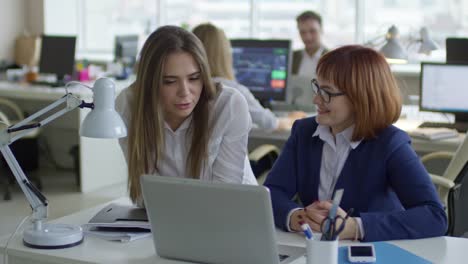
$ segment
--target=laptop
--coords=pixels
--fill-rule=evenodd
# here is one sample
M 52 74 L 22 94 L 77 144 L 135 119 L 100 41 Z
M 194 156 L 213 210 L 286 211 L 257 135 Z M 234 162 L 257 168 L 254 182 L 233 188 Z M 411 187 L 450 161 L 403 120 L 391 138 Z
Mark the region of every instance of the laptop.
M 287 264 L 305 255 L 305 248 L 277 245 L 270 196 L 268 190 L 262 186 L 241 185 L 205 182 L 198 180 L 150 175 L 144 175 L 141 180 L 143 195 L 152 230 L 156 252 L 161 257 L 201 263 Z

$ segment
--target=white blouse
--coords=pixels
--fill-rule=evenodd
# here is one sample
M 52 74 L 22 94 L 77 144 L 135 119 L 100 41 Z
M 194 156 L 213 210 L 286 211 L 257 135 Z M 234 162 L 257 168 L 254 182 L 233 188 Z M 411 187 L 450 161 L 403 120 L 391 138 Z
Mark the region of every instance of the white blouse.
M 221 83 L 223 85 L 231 87 L 237 89 L 245 98 L 247 102 L 249 110 L 253 123 L 262 129 L 269 130 L 274 130 L 278 128 L 279 119 L 268 109 L 263 107 L 250 91 L 248 88 L 240 84 L 235 81 L 229 80 L 225 78 L 219 77 L 214 77 L 212 81 Z
M 199 179 L 206 181 L 257 185 L 257 182 L 249 163 L 247 145 L 248 137 L 252 124 L 245 98 L 239 92 L 232 88 L 224 86 L 212 103 L 210 121 L 215 123 L 209 141 L 207 166 L 203 168 Z M 172 130 L 166 122 L 165 127 L 165 146 L 163 155 L 157 173 L 161 176 L 190 178 L 186 170 L 186 163 L 187 157 L 190 147 L 191 135 L 187 135 L 192 116 L 189 116 L 176 131 Z M 122 91 L 116 99 L 116 108 L 122 117 L 128 128 L 131 116 L 129 103 L 134 94 L 134 87 L 130 86 Z M 119 140 L 120 145 L 128 162 L 128 157 L 127 148 L 128 138 L 126 137 Z

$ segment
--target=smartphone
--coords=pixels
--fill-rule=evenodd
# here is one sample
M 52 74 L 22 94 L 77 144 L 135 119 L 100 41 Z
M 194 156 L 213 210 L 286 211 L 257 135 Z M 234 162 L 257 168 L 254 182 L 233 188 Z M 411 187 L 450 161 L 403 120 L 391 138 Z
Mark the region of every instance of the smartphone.
M 375 249 L 373 244 L 361 244 L 357 245 L 352 245 L 348 246 L 348 260 L 353 263 L 371 263 L 376 262 L 376 258 Z

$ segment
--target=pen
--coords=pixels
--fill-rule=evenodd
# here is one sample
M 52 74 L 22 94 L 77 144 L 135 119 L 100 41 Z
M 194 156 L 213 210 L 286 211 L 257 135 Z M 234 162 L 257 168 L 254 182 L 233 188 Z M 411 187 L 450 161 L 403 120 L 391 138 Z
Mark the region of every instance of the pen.
M 309 225 L 306 223 L 302 221 L 299 222 L 299 223 L 303 232 L 308 240 L 312 240 L 313 238 L 313 233 Z

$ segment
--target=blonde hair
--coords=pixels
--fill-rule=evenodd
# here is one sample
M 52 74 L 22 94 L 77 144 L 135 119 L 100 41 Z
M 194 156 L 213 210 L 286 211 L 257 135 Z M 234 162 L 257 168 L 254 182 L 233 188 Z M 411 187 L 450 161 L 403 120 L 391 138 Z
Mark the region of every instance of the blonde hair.
M 374 137 L 382 130 L 397 121 L 400 115 L 401 109 L 401 96 L 399 88 L 396 81 L 384 56 L 373 49 L 357 45 L 349 45 L 338 48 L 327 53 L 319 60 L 317 67 L 317 76 L 334 84 L 347 95 L 351 102 L 355 116 L 355 126 L 352 140 L 369 139 Z
M 206 51 L 208 57 L 208 61 L 211 69 L 211 77 L 222 77 L 231 80 L 235 79 L 232 66 L 232 58 L 231 47 L 230 42 L 226 36 L 223 30 L 217 27 L 210 23 L 201 24 L 194 28 L 192 32 L 200 39 Z
M 130 101 L 131 119 L 128 140 L 128 171 L 129 175 L 128 184 L 131 199 L 134 203 L 141 195 L 140 177 L 144 174 L 157 172 L 164 150 L 164 112 L 159 98 L 160 88 L 163 84 L 163 78 L 165 63 L 169 55 L 175 52 L 186 52 L 192 55 L 199 67 L 203 85 L 200 98 L 192 113 L 192 120 L 189 131 L 192 135 L 191 145 L 187 158 L 186 168 L 191 177 L 198 178 L 201 171 L 207 159 L 208 145 L 211 129 L 209 124 L 210 102 L 216 95 L 217 90 L 209 75 L 210 71 L 205 52 L 201 43 L 193 34 L 181 28 L 173 26 L 163 26 L 149 36 L 142 49 L 135 83 L 131 87 L 134 91 L 134 99 Z

